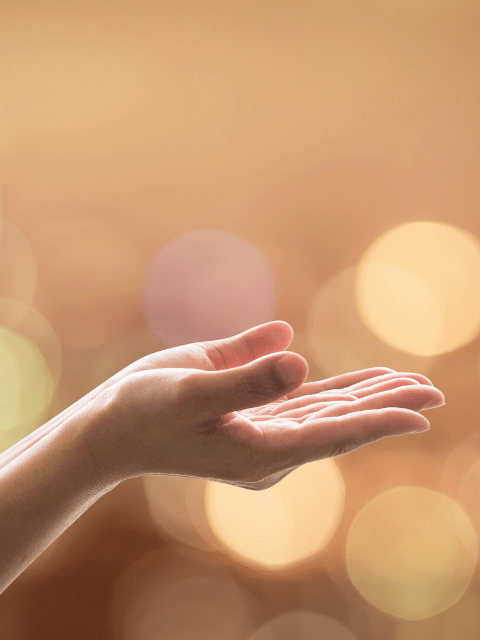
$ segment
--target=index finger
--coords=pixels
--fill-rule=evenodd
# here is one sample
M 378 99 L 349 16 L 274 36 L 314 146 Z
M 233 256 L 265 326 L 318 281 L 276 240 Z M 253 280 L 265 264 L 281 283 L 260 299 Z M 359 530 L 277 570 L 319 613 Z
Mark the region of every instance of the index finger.
M 322 380 L 305 383 L 291 393 L 286 394 L 287 399 L 293 399 L 305 395 L 309 395 L 319 393 L 328 390 L 346 388 L 369 379 L 396 372 L 392 369 L 384 367 L 375 367 L 354 372 L 350 372 Z

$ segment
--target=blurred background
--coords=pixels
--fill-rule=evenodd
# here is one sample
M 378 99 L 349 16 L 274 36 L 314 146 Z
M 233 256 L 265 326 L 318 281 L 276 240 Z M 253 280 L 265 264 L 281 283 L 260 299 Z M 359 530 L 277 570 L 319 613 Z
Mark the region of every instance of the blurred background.
M 160 640 L 425 640 L 478 639 L 480 632 L 480 581 L 478 559 L 480 528 L 480 433 L 476 410 L 480 387 L 480 2 L 471 0 L 194 1 L 1 1 L 0 15 L 0 452 L 6 450 L 127 365 L 150 353 L 188 343 L 223 338 L 279 318 L 295 329 L 290 349 L 308 359 L 309 381 L 375 366 L 422 373 L 444 392 L 447 406 L 427 413 L 432 429 L 424 434 L 386 438 L 347 454 L 305 465 L 271 488 L 260 493 L 188 478 L 153 476 L 131 479 L 104 496 L 55 541 L 0 597 L 1 640 Z

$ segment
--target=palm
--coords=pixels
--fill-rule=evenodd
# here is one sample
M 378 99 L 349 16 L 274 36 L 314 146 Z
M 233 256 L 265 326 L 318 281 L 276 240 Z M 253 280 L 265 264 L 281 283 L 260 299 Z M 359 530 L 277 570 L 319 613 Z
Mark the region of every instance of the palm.
M 233 413 L 223 417 L 221 428 L 232 440 L 242 444 L 251 443 L 251 449 L 262 449 L 265 453 L 264 459 L 272 462 L 269 469 L 258 481 L 241 483 L 246 488 L 265 489 L 274 485 L 297 468 L 298 442 L 306 436 L 312 435 L 312 461 L 318 458 L 318 434 L 324 432 L 324 457 L 330 457 L 350 451 L 365 443 L 365 436 L 368 432 L 372 414 L 378 409 L 393 407 L 403 409 L 420 410 L 434 391 L 429 381 L 419 374 L 404 374 L 381 368 L 373 368 L 338 376 L 322 381 L 305 383 L 292 393 L 272 403 Z M 332 417 L 344 416 L 354 412 L 359 436 L 357 441 L 346 441 L 338 446 L 342 433 L 337 424 L 332 424 Z M 303 456 L 301 464 L 307 461 Z
M 367 443 L 373 428 L 385 415 L 380 409 L 395 408 L 390 416 L 391 427 L 398 428 L 408 420 L 409 409 L 420 410 L 427 401 L 442 395 L 425 376 L 413 373 L 399 373 L 383 366 L 340 375 L 324 380 L 304 383 L 293 391 L 268 404 L 226 414 L 203 425 L 206 433 L 220 432 L 232 446 L 229 451 L 261 451 L 262 459 L 270 461 L 259 480 L 244 483 L 240 486 L 263 489 L 275 484 L 298 466 L 299 441 L 307 443 L 302 455 L 302 465 L 311 454 L 318 460 L 318 440 L 320 435 L 325 457 L 342 454 L 361 445 L 342 435 L 342 424 L 335 421 L 335 417 L 353 413 L 354 423 L 350 423 L 362 444 Z M 285 351 L 291 342 L 293 333 L 290 326 L 281 320 L 258 326 L 228 339 L 187 344 L 151 354 L 134 363 L 121 373 L 168 368 L 182 368 L 209 371 L 220 371 L 243 366 L 269 354 Z
M 310 432 L 317 446 L 319 435 L 332 450 L 329 455 L 338 455 L 331 445 L 342 434 L 343 424 L 331 418 L 353 412 L 354 422 L 349 422 L 356 440 L 357 434 L 369 437 L 372 424 L 384 418 L 383 408 L 401 407 L 387 417 L 391 427 L 408 419 L 404 408 L 418 410 L 424 400 L 430 401 L 442 395 L 427 378 L 419 374 L 397 372 L 391 369 L 378 367 L 340 375 L 325 380 L 304 383 L 291 392 L 271 403 L 221 416 L 217 422 L 229 437 L 231 443 L 247 444 L 247 451 L 253 441 L 266 451 L 266 458 L 287 459 L 282 472 L 272 475 L 266 486 L 263 480 L 259 489 L 269 486 L 298 466 L 289 455 L 297 446 L 296 438 L 310 442 Z M 78 409 L 86 405 L 104 391 L 131 374 L 173 368 L 213 371 L 220 371 L 240 367 L 268 355 L 286 350 L 291 342 L 294 330 L 284 321 L 273 321 L 253 328 L 229 338 L 207 342 L 193 343 L 163 350 L 143 357 L 119 372 L 16 445 L 2 455 L 1 467 L 58 426 Z M 312 454 L 308 448 L 307 457 Z
M 279 438 L 280 431 L 287 438 L 289 433 L 310 422 L 345 413 L 345 403 L 365 399 L 363 403 L 355 404 L 355 410 L 393 406 L 413 406 L 418 404 L 418 398 L 430 391 L 433 385 L 424 375 L 412 373 L 400 373 L 384 367 L 377 367 L 335 376 L 325 380 L 305 383 L 293 391 L 271 403 L 237 412 L 224 416 L 223 425 L 234 421 L 236 428 L 242 426 L 241 432 L 246 437 L 257 432 L 267 439 L 271 435 Z M 234 337 L 221 340 L 188 344 L 153 353 L 135 362 L 122 373 L 163 368 L 188 368 L 209 371 L 219 371 L 241 366 L 268 354 L 286 349 L 291 341 L 291 334 L 283 321 L 275 321 L 251 329 Z M 421 389 L 411 389 L 422 385 Z

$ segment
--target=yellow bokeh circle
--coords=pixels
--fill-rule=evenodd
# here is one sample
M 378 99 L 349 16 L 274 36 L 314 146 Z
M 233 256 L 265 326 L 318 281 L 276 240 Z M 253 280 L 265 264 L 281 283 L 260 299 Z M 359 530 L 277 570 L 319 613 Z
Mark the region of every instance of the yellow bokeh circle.
M 402 351 L 421 356 L 435 355 L 453 350 L 472 340 L 480 330 L 480 244 L 472 235 L 459 228 L 441 223 L 420 221 L 402 225 L 389 231 L 377 239 L 364 254 L 357 268 L 356 283 L 356 298 L 359 314 L 368 328 L 386 343 Z
M 25 426 L 30 426 L 35 419 L 42 415 L 50 403 L 55 387 L 52 375 L 40 351 L 33 341 L 8 328 L 0 326 L 0 449 L 2 449 L 2 439 L 5 434 L 12 430 Z
M 339 524 L 344 508 L 344 482 L 336 464 L 331 458 L 303 465 L 287 476 L 279 483 L 263 491 L 251 491 L 227 484 L 212 482 L 208 484 L 205 496 L 206 511 L 210 527 L 219 540 L 230 553 L 243 563 L 275 569 L 290 566 L 302 561 L 323 549 L 332 538 Z
M 364 598 L 379 609 L 398 618 L 411 621 L 430 618 L 450 608 L 463 596 L 471 581 L 476 567 L 478 548 L 477 536 L 473 525 L 466 513 L 456 501 L 438 492 L 426 488 L 411 486 L 399 486 L 378 495 L 363 507 L 353 520 L 347 536 L 346 549 L 347 570 L 352 583 Z

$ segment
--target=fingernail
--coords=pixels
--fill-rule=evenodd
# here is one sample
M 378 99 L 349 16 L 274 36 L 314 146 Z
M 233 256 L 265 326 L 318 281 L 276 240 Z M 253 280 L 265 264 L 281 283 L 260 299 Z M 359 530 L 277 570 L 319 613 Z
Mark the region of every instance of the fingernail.
M 424 432 L 430 430 L 430 423 L 427 423 L 427 424 L 408 432 L 406 433 L 419 433 Z
M 298 381 L 299 377 L 297 372 L 293 370 L 292 363 L 288 361 L 291 360 L 290 356 L 284 356 L 276 361 L 275 365 L 278 373 L 281 379 L 285 385 L 289 385 L 294 383 Z
M 446 404 L 445 400 L 436 400 L 424 406 L 423 409 L 431 409 L 440 407 L 445 405 Z
M 415 431 L 417 433 L 425 432 L 426 431 L 430 430 L 430 424 L 426 425 L 425 425 Z

